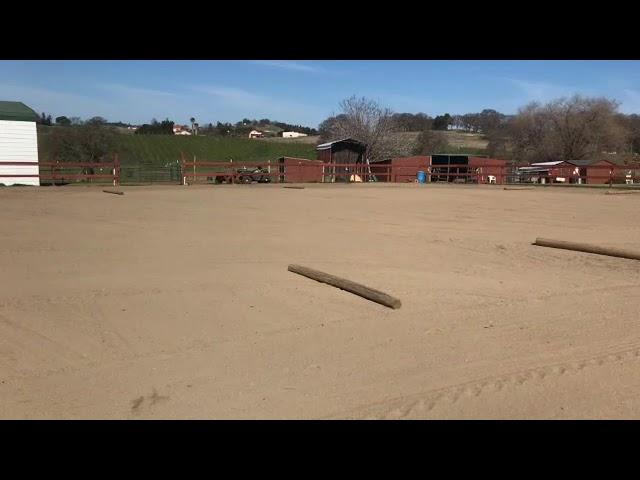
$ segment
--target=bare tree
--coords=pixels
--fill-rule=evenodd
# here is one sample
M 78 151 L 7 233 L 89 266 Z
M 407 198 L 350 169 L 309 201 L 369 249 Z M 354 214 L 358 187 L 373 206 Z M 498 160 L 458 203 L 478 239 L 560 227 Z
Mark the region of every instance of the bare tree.
M 569 160 L 596 159 L 604 152 L 619 149 L 627 143 L 628 133 L 619 120 L 617 114 L 618 103 L 605 98 L 587 98 L 577 95 L 569 99 L 563 98 L 544 104 L 532 103 L 522 108 L 510 123 L 509 128 L 516 158 L 520 160 Z
M 342 112 L 327 119 L 319 127 L 322 141 L 327 141 L 350 138 L 366 143 L 367 147 L 365 155 L 369 161 L 378 161 L 402 154 L 414 146 L 398 135 L 399 128 L 391 110 L 381 106 L 373 100 L 362 97 L 353 96 L 340 102 Z

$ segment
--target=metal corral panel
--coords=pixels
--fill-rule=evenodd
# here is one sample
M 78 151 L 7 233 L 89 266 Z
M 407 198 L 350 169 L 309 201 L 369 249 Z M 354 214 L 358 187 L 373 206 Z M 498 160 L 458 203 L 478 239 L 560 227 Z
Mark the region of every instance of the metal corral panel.
M 391 173 L 391 167 L 392 160 L 390 159 L 382 161 L 379 162 L 371 163 L 369 167 L 372 174 L 376 182 L 392 182 L 391 176 L 386 174 Z
M 38 162 L 38 156 L 37 133 L 35 122 L 25 121 L 0 120 L 0 162 Z M 39 177 L 3 177 L 3 175 L 14 175 L 18 174 L 33 175 L 39 175 L 39 170 L 38 165 L 11 166 L 0 164 L 0 183 L 7 185 L 19 184 L 40 186 Z
M 282 157 L 278 160 L 279 164 L 280 182 L 294 183 L 317 182 L 322 182 L 323 176 L 322 160 L 313 160 L 300 158 Z

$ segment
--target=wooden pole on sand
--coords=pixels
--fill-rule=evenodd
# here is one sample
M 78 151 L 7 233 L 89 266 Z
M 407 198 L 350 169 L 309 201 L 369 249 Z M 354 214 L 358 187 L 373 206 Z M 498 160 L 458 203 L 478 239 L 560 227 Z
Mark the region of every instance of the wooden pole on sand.
M 358 283 L 329 274 L 316 270 L 310 268 L 297 265 L 288 265 L 288 271 L 299 274 L 317 281 L 323 283 L 345 290 L 372 301 L 381 304 L 390 308 L 397 309 L 401 307 L 401 301 L 383 292 L 370 288 Z
M 556 240 L 540 238 L 537 238 L 533 245 L 554 248 L 570 250 L 596 254 L 622 258 L 640 260 L 640 252 L 636 252 L 622 249 L 579 243 Z

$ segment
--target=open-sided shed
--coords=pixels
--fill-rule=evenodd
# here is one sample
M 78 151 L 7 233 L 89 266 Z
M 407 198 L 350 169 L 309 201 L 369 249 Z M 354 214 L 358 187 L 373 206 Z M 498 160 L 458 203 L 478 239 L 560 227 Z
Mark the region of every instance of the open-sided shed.
M 318 159 L 325 163 L 335 164 L 335 166 L 329 169 L 325 169 L 325 182 L 348 182 L 352 173 L 356 173 L 353 167 L 341 167 L 338 165 L 343 165 L 366 164 L 365 154 L 367 145 L 355 139 L 347 138 L 321 144 L 316 147 L 317 151 Z

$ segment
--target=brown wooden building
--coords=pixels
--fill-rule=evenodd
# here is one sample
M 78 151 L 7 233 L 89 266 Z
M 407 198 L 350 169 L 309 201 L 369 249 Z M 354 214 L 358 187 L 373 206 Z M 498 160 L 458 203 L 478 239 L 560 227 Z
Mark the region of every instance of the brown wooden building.
M 317 151 L 318 159 L 323 162 L 335 165 L 334 167 L 325 167 L 324 178 L 324 182 L 349 182 L 353 177 L 362 178 L 364 172 L 369 170 L 365 168 L 366 160 L 365 156 L 366 148 L 366 144 L 350 138 L 347 138 L 321 144 L 316 147 Z M 341 164 L 362 164 L 363 168 L 345 167 L 340 167 Z

